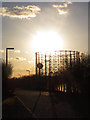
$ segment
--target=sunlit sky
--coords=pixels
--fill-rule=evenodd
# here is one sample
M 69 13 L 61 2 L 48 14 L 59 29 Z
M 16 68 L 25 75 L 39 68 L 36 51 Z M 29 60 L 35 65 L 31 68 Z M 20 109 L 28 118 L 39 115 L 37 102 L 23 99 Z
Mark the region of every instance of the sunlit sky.
M 2 10 L 0 9 L 0 14 L 2 17 L 2 50 L 0 50 L 3 56 L 3 59 L 5 59 L 5 48 L 8 47 L 14 47 L 15 51 L 9 51 L 9 62 L 11 62 L 13 66 L 13 76 L 28 75 L 28 72 L 25 70 L 30 70 L 30 73 L 33 74 L 35 73 L 35 64 L 34 57 L 35 51 L 40 51 L 38 50 L 44 51 L 49 50 L 47 51 L 62 49 L 70 50 L 74 50 L 82 52 L 88 52 L 88 3 L 86 2 L 72 2 L 74 3 L 68 2 L 36 2 L 25 2 L 22 3 L 20 2 L 13 3 L 15 2 L 11 2 L 7 3 L 5 1 L 2 5 Z M 1 14 L 1 10 L 2 12 L 2 14 Z

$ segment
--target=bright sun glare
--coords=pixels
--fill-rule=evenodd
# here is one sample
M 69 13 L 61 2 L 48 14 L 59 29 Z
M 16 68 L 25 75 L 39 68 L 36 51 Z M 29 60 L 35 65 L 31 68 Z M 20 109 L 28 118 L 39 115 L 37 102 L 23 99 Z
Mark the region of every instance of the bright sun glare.
M 32 50 L 35 52 L 43 52 L 50 51 L 51 52 L 57 50 L 62 50 L 63 48 L 63 41 L 61 37 L 54 31 L 47 31 L 45 32 L 38 32 L 34 37 L 31 44 Z

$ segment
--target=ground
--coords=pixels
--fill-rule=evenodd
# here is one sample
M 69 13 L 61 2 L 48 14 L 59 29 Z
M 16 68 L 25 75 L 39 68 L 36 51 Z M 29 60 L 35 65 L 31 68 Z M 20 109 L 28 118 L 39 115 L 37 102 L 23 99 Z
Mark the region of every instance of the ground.
M 31 117 L 38 118 L 87 118 L 88 116 L 88 107 L 84 100 L 81 97 L 82 96 L 74 95 L 68 95 L 64 93 L 54 93 L 44 92 L 36 91 L 22 90 L 18 90 L 16 91 L 15 92 L 15 96 L 11 97 L 8 98 L 3 101 L 3 118 L 33 118 Z M 82 101 L 80 100 L 82 99 Z

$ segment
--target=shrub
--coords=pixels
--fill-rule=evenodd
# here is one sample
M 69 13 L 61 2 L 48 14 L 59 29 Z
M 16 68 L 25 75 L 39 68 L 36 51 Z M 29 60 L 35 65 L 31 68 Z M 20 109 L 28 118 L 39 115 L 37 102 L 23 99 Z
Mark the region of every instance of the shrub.
M 3 98 L 7 96 L 8 96 L 8 89 L 9 91 L 8 84 L 8 80 L 12 74 L 13 67 L 12 66 L 10 63 L 6 66 L 5 62 L 3 61 L 1 62 L 0 63 L 0 67 L 2 67 L 2 94 L 3 92 L 2 96 Z
M 11 76 L 13 71 L 12 72 L 13 69 L 12 64 L 9 63 L 6 67 L 6 65 L 4 61 L 2 63 L 2 79 L 7 79 Z
M 68 68 L 64 71 L 63 71 L 61 75 L 64 81 L 65 80 L 70 86 L 74 86 L 72 87 L 76 89 L 76 88 L 82 93 L 86 93 L 84 94 L 88 93 L 88 80 L 90 76 L 89 77 L 90 65 L 90 57 L 85 57 L 82 62 L 72 63 L 72 68 L 70 67 Z

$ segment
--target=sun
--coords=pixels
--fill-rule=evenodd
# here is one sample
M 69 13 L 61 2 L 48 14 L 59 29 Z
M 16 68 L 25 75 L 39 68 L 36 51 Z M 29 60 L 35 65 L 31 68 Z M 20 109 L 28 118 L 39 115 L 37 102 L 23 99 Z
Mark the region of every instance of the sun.
M 33 38 L 32 40 L 31 47 L 34 52 L 44 52 L 49 51 L 50 52 L 58 50 L 62 50 L 63 48 L 63 41 L 60 35 L 56 34 L 58 33 L 54 31 L 41 31 L 43 32 L 38 32 Z

